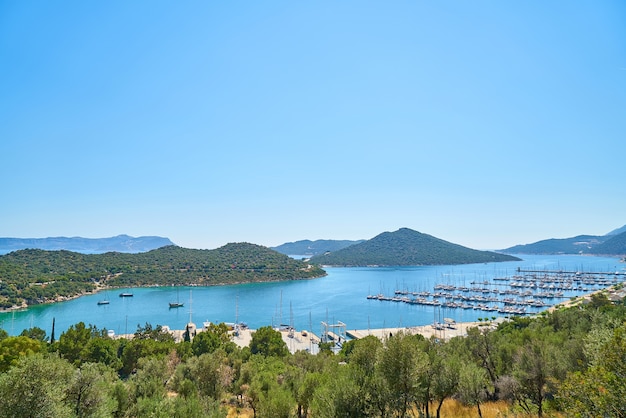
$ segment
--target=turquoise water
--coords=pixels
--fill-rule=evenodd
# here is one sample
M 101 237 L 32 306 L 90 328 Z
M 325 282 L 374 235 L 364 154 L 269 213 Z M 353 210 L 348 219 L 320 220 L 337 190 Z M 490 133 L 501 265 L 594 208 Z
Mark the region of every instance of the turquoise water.
M 70 301 L 34 307 L 23 311 L 0 314 L 0 325 L 11 335 L 17 335 L 24 329 L 34 326 L 43 328 L 50 336 L 53 318 L 55 318 L 57 336 L 71 325 L 81 321 L 114 331 L 118 334 L 133 333 L 140 324 L 167 325 L 172 329 L 184 329 L 191 316 L 192 321 L 201 326 L 203 321 L 222 322 L 246 322 L 252 329 L 267 325 L 291 324 L 297 328 L 320 332 L 320 321 L 345 323 L 348 329 L 359 329 L 425 325 L 443 317 L 452 318 L 458 321 L 472 321 L 482 317 L 501 316 L 494 312 L 454 309 L 369 300 L 366 295 L 382 293 L 392 296 L 396 288 L 412 291 L 432 291 L 437 283 L 454 284 L 470 286 L 470 282 L 489 280 L 498 277 L 515 275 L 517 268 L 540 270 L 600 271 L 607 272 L 624 271 L 624 265 L 616 258 L 581 256 L 522 256 L 524 261 L 514 262 L 446 266 L 355 268 L 327 268 L 328 275 L 319 279 L 283 282 L 210 287 L 161 287 L 121 289 L 81 297 Z M 183 308 L 170 309 L 168 303 L 177 299 L 177 293 L 180 301 L 185 303 Z M 123 291 L 133 292 L 134 297 L 122 298 L 117 295 Z M 100 306 L 96 303 L 106 297 L 111 304 Z M 582 292 L 567 292 L 565 296 L 574 296 Z

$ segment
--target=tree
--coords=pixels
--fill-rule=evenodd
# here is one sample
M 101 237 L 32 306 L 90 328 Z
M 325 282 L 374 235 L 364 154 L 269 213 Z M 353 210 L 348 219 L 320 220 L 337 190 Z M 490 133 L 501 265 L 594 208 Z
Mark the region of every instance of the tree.
M 35 355 L 22 358 L 10 371 L 0 375 L 0 417 L 12 418 L 47 417 L 51 418 L 71 416 L 73 411 L 64 401 L 68 387 L 75 370 L 73 366 L 63 359 L 52 355 L 46 356 Z
M 219 324 L 212 324 L 204 331 L 197 334 L 193 340 L 192 345 L 192 350 L 194 355 L 198 356 L 205 353 L 211 353 L 227 344 L 230 340 L 227 326 L 223 323 Z
M 431 390 L 433 398 L 437 403 L 436 416 L 439 418 L 441 409 L 445 399 L 454 395 L 457 389 L 459 380 L 461 364 L 460 359 L 452 354 L 444 351 L 442 354 L 441 361 L 436 364 L 434 370 Z
M 30 338 L 36 340 L 44 342 L 47 341 L 47 336 L 45 330 L 42 329 L 38 327 L 34 327 L 27 330 L 23 330 L 20 335 L 21 336 L 25 336 Z
M 380 370 L 387 384 L 391 398 L 391 408 L 401 417 L 405 417 L 414 404 L 418 404 L 423 395 L 423 388 L 419 383 L 419 377 L 427 368 L 428 361 L 426 354 L 418 349 L 418 339 L 413 336 L 404 334 L 400 332 L 387 340 L 385 345 L 386 349 L 382 351 L 381 359 L 379 363 Z
M 540 340 L 534 340 L 519 349 L 515 366 L 514 375 L 520 384 L 520 388 L 523 395 L 532 402 L 537 409 L 538 418 L 543 416 L 543 403 L 550 390 L 548 386 L 551 382 L 554 364 L 552 352 L 547 344 Z
M 5 372 L 12 366 L 18 363 L 18 361 L 22 358 L 42 351 L 43 345 L 41 341 L 36 340 L 23 336 L 16 337 L 9 337 L 0 341 L 0 372 Z
M 250 345 L 251 354 L 259 354 L 265 356 L 273 356 L 282 357 L 286 356 L 289 352 L 286 344 L 283 340 L 280 332 L 273 329 L 269 326 L 260 327 L 256 332 L 253 333 Z
M 73 409 L 76 417 L 100 417 L 111 416 L 115 408 L 115 402 L 110 396 L 112 386 L 116 379 L 112 372 L 103 365 L 94 363 L 84 363 L 79 370 L 77 369 L 67 391 L 67 396 L 66 400 Z
M 626 324 L 614 329 L 613 336 L 600 347 L 593 364 L 587 371 L 570 373 L 561 386 L 557 394 L 557 399 L 560 405 L 567 411 L 578 416 L 599 416 L 626 417 L 626 405 L 623 400 L 626 396 L 626 384 L 624 380 L 626 373 Z
M 64 358 L 76 365 L 79 365 L 84 359 L 85 349 L 92 338 L 106 336 L 106 330 L 99 330 L 93 325 L 86 326 L 82 321 L 78 323 L 70 326 L 67 331 L 61 334 L 57 347 L 59 354 Z
M 467 404 L 476 406 L 480 418 L 482 418 L 482 413 L 480 405 L 486 397 L 486 387 L 488 379 L 488 375 L 484 369 L 479 367 L 473 363 L 466 363 L 461 366 L 459 377 L 459 394 L 462 401 Z
M 177 381 L 188 380 L 193 382 L 199 394 L 210 398 L 219 400 L 226 389 L 232 382 L 232 376 L 231 369 L 224 361 L 226 357 L 222 349 L 212 353 L 204 353 L 198 357 L 194 357 L 188 360 L 186 364 L 180 366 L 177 371 Z

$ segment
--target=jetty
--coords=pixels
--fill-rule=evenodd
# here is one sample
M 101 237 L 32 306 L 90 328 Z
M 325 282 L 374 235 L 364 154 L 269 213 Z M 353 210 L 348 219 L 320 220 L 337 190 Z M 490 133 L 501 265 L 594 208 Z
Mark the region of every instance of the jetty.
M 378 294 L 374 295 L 367 295 L 367 299 L 416 305 L 440 307 L 452 309 L 468 309 L 499 313 L 505 315 L 523 315 L 530 313 L 527 309 L 539 309 L 552 307 L 561 301 L 583 293 L 593 292 L 623 282 L 625 273 L 617 272 L 589 272 L 554 270 L 530 270 L 518 268 L 517 274 L 506 277 L 497 277 L 492 280 L 472 281 L 469 286 L 462 284 L 439 283 L 434 286 L 432 291 L 410 291 L 406 289 L 396 289 L 393 295 Z

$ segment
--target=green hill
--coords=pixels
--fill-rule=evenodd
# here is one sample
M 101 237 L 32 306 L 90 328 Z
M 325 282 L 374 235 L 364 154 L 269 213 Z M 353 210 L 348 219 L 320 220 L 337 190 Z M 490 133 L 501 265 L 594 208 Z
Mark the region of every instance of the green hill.
M 593 253 L 593 249 L 601 244 L 609 238 L 609 236 L 580 235 L 575 237 L 559 239 L 548 239 L 529 244 L 517 245 L 500 251 L 513 254 L 588 254 Z
M 616 235 L 609 235 L 607 240 L 601 244 L 593 248 L 592 253 L 602 255 L 619 255 L 623 256 L 626 255 L 626 231 Z
M 406 228 L 393 232 L 385 232 L 367 241 L 336 251 L 313 257 L 309 261 L 320 265 L 343 266 L 366 266 L 370 265 L 389 266 L 430 265 L 445 265 L 508 261 L 519 261 L 517 257 L 492 252 L 475 250 L 455 244 Z
M 317 240 L 313 241 L 309 240 L 302 240 L 300 241 L 286 243 L 276 247 L 270 247 L 274 250 L 287 255 L 296 255 L 313 256 L 342 249 L 352 245 L 358 244 L 364 242 L 364 240 L 359 240 L 355 241 L 349 240 Z
M 21 250 L 0 256 L 0 309 L 17 305 L 42 303 L 74 296 L 95 290 L 97 286 L 121 287 L 155 285 L 211 285 L 303 279 L 325 276 L 322 269 L 294 259 L 262 246 L 246 243 L 231 243 L 214 250 L 198 250 L 169 246 L 143 253 L 133 254 L 112 252 L 103 254 L 84 254 L 67 251 Z

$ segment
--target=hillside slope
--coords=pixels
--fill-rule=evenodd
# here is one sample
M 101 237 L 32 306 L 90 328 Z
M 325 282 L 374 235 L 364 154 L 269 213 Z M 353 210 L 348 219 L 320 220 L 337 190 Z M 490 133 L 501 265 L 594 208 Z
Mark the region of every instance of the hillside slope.
M 606 236 L 580 235 L 575 237 L 559 239 L 548 239 L 529 244 L 517 245 L 500 251 L 511 254 L 587 254 L 592 253 L 594 248 L 600 245 L 610 237 Z
M 336 251 L 317 256 L 311 258 L 311 263 L 334 266 L 366 266 L 370 265 L 389 266 L 430 265 L 445 265 L 508 261 L 515 261 L 520 259 L 508 255 L 492 252 L 475 250 L 406 228 L 402 228 L 394 232 L 385 232 L 365 242 Z
M 113 252 L 102 254 L 84 254 L 67 251 L 23 250 L 0 256 L 0 309 L 25 304 L 29 305 L 54 301 L 92 291 L 98 286 L 120 287 L 158 285 L 214 285 L 303 279 L 320 277 L 326 274 L 322 269 L 294 259 L 262 246 L 246 243 L 232 243 L 214 250 L 198 250 L 169 246 L 143 253 L 133 254 Z
M 601 244 L 593 248 L 592 253 L 602 255 L 618 255 L 622 256 L 626 255 L 626 231 L 616 235 L 610 235 L 608 239 Z

